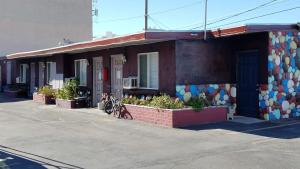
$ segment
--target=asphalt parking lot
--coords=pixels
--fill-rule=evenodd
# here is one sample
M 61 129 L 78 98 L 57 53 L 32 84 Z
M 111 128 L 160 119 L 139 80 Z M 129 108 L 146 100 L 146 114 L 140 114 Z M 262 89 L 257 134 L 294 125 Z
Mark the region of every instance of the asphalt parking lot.
M 9 99 L 0 95 L 0 168 L 23 169 L 65 168 L 72 169 L 153 169 L 200 169 L 204 168 L 215 169 L 231 169 L 235 168 L 254 169 L 295 169 L 300 168 L 300 119 L 270 123 L 266 122 L 250 125 L 229 122 L 198 126 L 182 129 L 175 129 L 162 127 L 135 121 L 118 119 L 108 116 L 97 110 L 66 110 L 50 106 L 39 105 L 29 100 L 15 99 Z

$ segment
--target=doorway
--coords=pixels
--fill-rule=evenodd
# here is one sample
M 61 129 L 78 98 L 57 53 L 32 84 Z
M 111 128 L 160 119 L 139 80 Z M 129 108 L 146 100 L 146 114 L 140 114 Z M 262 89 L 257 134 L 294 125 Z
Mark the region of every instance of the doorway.
M 12 63 L 9 61 L 7 61 L 6 66 L 6 84 L 9 85 L 12 83 L 12 79 L 11 75 L 12 75 L 11 71 L 12 67 Z
M 36 88 L 35 82 L 36 78 L 35 69 L 35 63 L 31 63 L 30 66 L 30 94 L 32 95 L 34 91 L 35 93 L 35 86 Z
M 2 92 L 2 66 L 0 64 L 0 92 Z
M 123 60 L 124 56 L 120 54 L 118 55 L 112 55 L 111 58 L 111 91 L 114 96 L 119 99 L 121 99 L 123 95 Z
M 242 116 L 253 117 L 258 117 L 259 115 L 258 106 L 259 108 L 259 103 L 258 99 L 259 95 L 258 86 L 259 82 L 258 81 L 259 57 L 258 51 L 247 51 L 243 52 L 239 52 L 238 54 L 237 69 L 237 109 L 238 115 Z
M 39 62 L 39 81 L 38 79 L 39 83 L 38 81 L 39 87 L 40 87 L 44 86 L 45 82 L 44 80 L 45 74 L 45 63 L 43 62 Z
M 93 59 L 93 106 L 97 107 L 97 102 L 98 104 L 101 100 L 101 96 L 103 92 L 103 77 L 102 75 L 103 61 L 102 57 L 96 57 L 94 58 Z

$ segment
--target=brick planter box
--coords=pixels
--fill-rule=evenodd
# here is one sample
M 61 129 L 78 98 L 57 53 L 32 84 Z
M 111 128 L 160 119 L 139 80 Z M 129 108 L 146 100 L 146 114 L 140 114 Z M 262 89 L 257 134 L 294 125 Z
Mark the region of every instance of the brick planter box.
M 141 106 L 125 104 L 126 111 L 131 115 L 133 120 L 137 120 L 169 127 L 183 127 L 196 125 L 209 123 L 216 122 L 226 121 L 227 119 L 228 107 L 207 107 L 200 111 L 194 111 L 192 108 L 178 109 L 179 110 L 154 108 L 145 106 Z
M 55 100 L 54 98 L 50 96 L 46 96 L 42 94 L 34 93 L 33 96 L 33 101 L 38 103 L 45 104 L 55 104 Z
M 72 109 L 76 108 L 76 105 L 74 100 L 68 100 L 56 99 L 56 106 L 61 108 Z

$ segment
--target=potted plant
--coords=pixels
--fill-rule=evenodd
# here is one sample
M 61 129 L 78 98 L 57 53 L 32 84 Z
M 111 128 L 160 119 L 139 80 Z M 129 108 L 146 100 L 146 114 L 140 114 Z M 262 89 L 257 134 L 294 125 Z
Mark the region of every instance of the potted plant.
M 75 100 L 74 99 L 76 96 L 76 88 L 77 88 L 79 83 L 78 80 L 74 79 L 67 81 L 62 88 L 57 90 L 56 95 L 56 106 L 58 107 L 65 108 L 69 109 L 76 108 Z
M 33 94 L 33 101 L 38 103 L 47 104 L 55 104 L 55 90 L 50 86 L 44 86 L 40 88 L 39 87 L 38 91 Z

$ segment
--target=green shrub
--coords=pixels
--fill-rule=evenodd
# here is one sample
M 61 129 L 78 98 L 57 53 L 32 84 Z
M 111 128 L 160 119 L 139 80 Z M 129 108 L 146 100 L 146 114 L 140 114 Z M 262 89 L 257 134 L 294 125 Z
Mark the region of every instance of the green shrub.
M 201 96 L 199 97 L 194 97 L 190 99 L 187 103 L 187 105 L 192 107 L 193 109 L 197 110 L 201 110 L 205 107 L 209 106 L 209 103 L 205 97 Z
M 149 105 L 153 107 L 163 108 L 168 109 L 179 109 L 184 107 L 184 103 L 178 99 L 174 99 L 167 95 L 163 94 L 162 96 L 154 96 L 152 100 L 151 100 Z
M 124 104 L 134 104 L 136 101 L 137 100 L 139 99 L 136 97 L 127 97 L 129 98 L 124 98 L 120 101 Z
M 174 99 L 167 95 L 163 95 L 161 96 L 154 96 L 152 99 L 148 98 L 144 99 L 140 99 L 136 97 L 133 97 L 123 98 L 122 101 L 123 104 L 130 104 L 147 106 L 160 108 L 171 109 L 179 109 L 184 107 L 184 103 L 178 99 Z
M 77 96 L 76 92 L 76 88 L 77 88 L 79 84 L 78 80 L 74 79 L 76 80 L 71 80 L 66 82 L 63 87 L 64 88 L 59 89 L 56 94 L 56 97 L 60 99 L 67 100 L 75 100 L 73 99 Z
M 39 94 L 43 94 L 43 95 L 51 97 L 55 96 L 55 90 L 53 89 L 49 86 L 42 86 L 44 87 L 39 88 L 38 92 Z
M 126 98 L 123 98 L 121 102 L 124 104 L 128 104 L 141 105 L 145 105 L 143 106 L 149 105 L 150 101 L 148 100 L 138 99 L 140 98 L 134 97 L 130 97 Z

